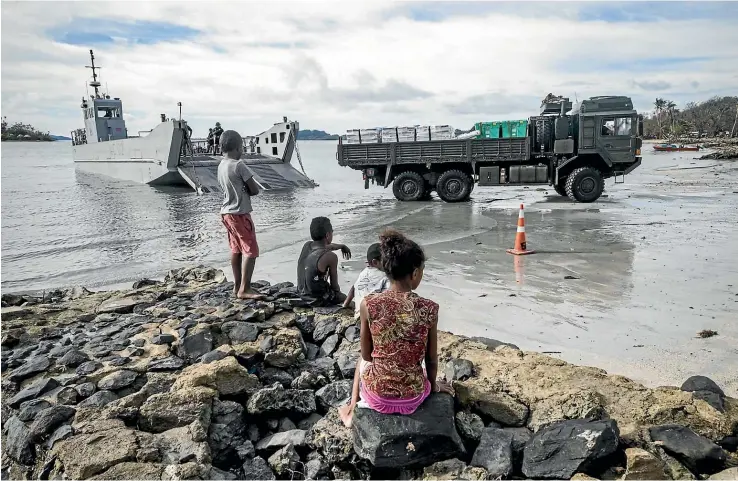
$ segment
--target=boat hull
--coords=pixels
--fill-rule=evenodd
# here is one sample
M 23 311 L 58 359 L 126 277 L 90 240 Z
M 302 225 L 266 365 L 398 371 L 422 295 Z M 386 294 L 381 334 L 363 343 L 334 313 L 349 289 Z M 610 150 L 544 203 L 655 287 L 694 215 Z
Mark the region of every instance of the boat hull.
M 654 145 L 653 148 L 655 151 L 662 152 L 694 152 L 699 151 L 699 147 L 682 147 L 662 146 Z
M 160 123 L 148 136 L 79 145 L 73 146 L 73 155 L 76 168 L 81 171 L 127 181 L 158 186 L 189 186 L 200 193 L 221 192 L 217 179 L 217 168 L 222 156 L 211 154 L 191 155 L 181 156 L 184 123 L 177 121 Z M 316 187 L 315 183 L 292 166 L 288 160 L 291 156 L 294 143 L 288 142 L 289 151 L 285 151 L 285 161 L 259 154 L 246 154 L 242 159 L 251 169 L 258 184 L 265 190 Z

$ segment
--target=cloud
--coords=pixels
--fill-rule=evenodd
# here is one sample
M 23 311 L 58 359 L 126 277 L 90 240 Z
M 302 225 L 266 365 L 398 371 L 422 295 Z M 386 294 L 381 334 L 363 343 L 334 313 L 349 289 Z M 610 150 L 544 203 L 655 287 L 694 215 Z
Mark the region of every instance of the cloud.
M 96 63 L 102 66 L 102 81 L 112 95 L 123 99 L 129 131 L 148 130 L 157 123 L 159 114 L 177 115 L 177 101 L 183 102 L 183 114 L 199 136 L 216 121 L 245 133 L 260 132 L 284 115 L 300 121 L 302 127 L 338 132 L 350 128 L 375 125 L 450 124 L 463 128 L 483 119 L 524 118 L 537 113 L 541 97 L 550 92 L 580 98 L 597 95 L 630 95 L 639 110 L 651 110 L 655 93 L 679 103 L 734 93 L 738 66 L 737 7 L 729 3 L 656 3 L 412 2 L 404 3 L 387 1 L 326 3 L 299 2 L 285 8 L 282 2 L 2 2 L 2 111 L 10 120 L 31 123 L 40 129 L 63 134 L 83 124 L 79 104 L 89 78 L 89 48 L 95 49 Z
M 632 85 L 643 90 L 650 91 L 664 91 L 668 89 L 672 86 L 671 83 L 661 80 L 657 80 L 651 81 L 647 80 L 641 81 L 637 81 L 633 80 Z

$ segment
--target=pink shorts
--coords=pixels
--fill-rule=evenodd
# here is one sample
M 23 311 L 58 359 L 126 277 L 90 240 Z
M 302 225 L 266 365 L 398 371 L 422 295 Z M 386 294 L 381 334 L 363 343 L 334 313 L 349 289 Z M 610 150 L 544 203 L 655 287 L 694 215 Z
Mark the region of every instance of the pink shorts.
M 250 214 L 223 214 L 221 217 L 228 234 L 228 239 L 231 252 L 235 254 L 240 253 L 250 258 L 257 258 L 259 255 L 259 250 L 256 238 L 254 225 L 252 220 Z

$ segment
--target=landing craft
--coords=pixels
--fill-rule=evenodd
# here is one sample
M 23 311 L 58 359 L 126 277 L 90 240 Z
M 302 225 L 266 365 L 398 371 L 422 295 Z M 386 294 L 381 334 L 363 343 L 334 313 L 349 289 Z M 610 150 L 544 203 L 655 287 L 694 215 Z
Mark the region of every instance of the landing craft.
M 221 192 L 217 179 L 217 168 L 222 156 L 208 151 L 206 140 L 190 138 L 191 131 L 184 120 L 180 119 L 168 119 L 162 114 L 162 122 L 150 131 L 142 131 L 135 135 L 129 135 L 124 118 L 121 99 L 102 93 L 93 51 L 90 50 L 92 78 L 89 84 L 95 92 L 82 99 L 81 108 L 83 112 L 85 127 L 72 132 L 73 158 L 77 169 L 118 179 L 156 186 L 182 185 L 191 187 L 198 193 Z M 254 174 L 254 178 L 263 190 L 317 187 L 316 183 L 305 174 L 297 145 L 299 123 L 284 117 L 282 122 L 275 123 L 271 128 L 255 136 L 244 137 L 244 153 L 242 157 Z M 296 153 L 302 172 L 291 166 L 292 154 Z

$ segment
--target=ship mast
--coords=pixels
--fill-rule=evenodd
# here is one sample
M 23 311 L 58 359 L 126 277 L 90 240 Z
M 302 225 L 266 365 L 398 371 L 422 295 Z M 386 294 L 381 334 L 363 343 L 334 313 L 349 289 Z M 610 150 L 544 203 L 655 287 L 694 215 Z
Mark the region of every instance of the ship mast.
M 94 61 L 94 56 L 93 51 L 94 50 L 90 49 L 91 62 L 91 66 L 86 66 L 86 68 L 92 68 L 93 80 L 88 84 L 94 88 L 95 92 L 95 98 L 100 98 L 99 92 L 99 88 L 101 84 L 97 79 L 97 75 L 96 70 L 102 67 L 96 67 Z

